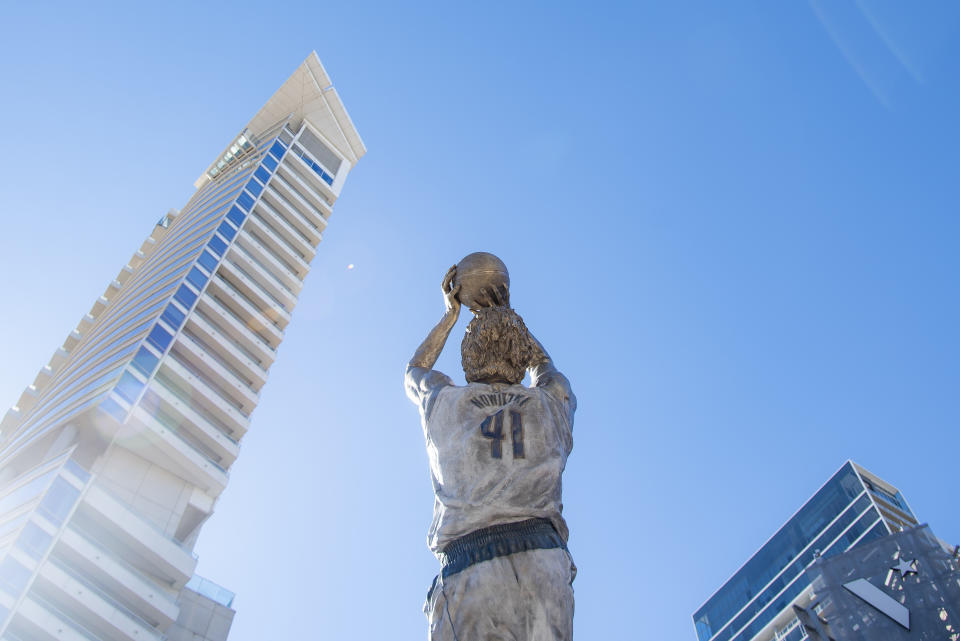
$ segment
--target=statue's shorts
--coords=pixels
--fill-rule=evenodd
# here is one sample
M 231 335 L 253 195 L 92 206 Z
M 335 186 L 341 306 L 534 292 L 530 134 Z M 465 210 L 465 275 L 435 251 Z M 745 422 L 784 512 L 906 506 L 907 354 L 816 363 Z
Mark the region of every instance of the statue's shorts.
M 434 581 L 423 607 L 429 622 L 430 641 L 571 641 L 574 604 L 572 583 L 576 574 L 576 568 L 568 551 L 547 520 L 533 519 L 521 523 L 485 528 L 455 541 L 443 551 L 444 570 Z

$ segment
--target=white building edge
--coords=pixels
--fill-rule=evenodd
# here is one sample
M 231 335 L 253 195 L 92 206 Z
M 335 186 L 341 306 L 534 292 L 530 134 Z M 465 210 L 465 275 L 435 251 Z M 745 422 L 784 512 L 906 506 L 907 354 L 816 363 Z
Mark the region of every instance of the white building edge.
M 231 593 L 195 575 L 194 543 L 224 488 L 297 298 L 346 177 L 366 149 L 317 55 L 312 52 L 196 181 L 197 190 L 183 209 L 166 214 L 0 423 L 0 641 L 179 640 L 225 640 L 233 617 Z

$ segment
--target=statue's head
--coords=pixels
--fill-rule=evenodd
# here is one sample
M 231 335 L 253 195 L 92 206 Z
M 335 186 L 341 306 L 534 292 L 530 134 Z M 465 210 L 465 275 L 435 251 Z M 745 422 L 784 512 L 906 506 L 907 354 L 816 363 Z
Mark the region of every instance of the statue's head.
M 508 307 L 484 307 L 475 312 L 475 316 L 468 325 L 461 347 L 463 368 L 467 382 L 500 383 L 517 384 L 521 382 L 535 353 L 531 338 L 521 317 L 513 310 Z

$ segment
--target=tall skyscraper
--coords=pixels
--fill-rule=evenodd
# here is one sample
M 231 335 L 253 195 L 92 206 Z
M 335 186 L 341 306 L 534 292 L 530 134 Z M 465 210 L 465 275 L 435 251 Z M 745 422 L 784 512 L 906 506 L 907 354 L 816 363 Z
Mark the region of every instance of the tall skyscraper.
M 917 526 L 917 520 L 902 494 L 893 486 L 849 460 L 712 596 L 692 615 L 699 641 L 780 641 L 795 631 L 799 624 L 792 605 L 808 607 L 811 597 L 810 580 L 805 571 L 819 557 L 830 557 L 908 527 Z
M 222 491 L 266 379 L 334 204 L 351 169 L 366 150 L 319 59 L 313 52 L 203 172 L 187 205 L 163 217 L 0 424 L 0 641 L 225 639 L 232 620 L 231 593 L 193 574 L 197 559 L 192 550 Z

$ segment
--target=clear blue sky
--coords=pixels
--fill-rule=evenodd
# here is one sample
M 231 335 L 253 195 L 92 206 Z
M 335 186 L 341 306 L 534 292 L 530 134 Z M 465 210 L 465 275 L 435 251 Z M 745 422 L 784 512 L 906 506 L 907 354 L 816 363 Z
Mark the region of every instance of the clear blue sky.
M 940 537 L 960 543 L 956 496 L 960 308 L 958 304 L 958 4 L 814 0 L 810 2 L 514 3 L 176 3 L 58 4 L 5 3 L 0 55 L 5 150 L 0 158 L 3 294 L 8 306 L 0 319 L 0 405 L 10 406 L 167 209 L 185 204 L 194 179 L 311 50 L 316 48 L 370 150 L 346 184 L 226 490 L 198 545 L 200 573 L 239 593 L 232 639 L 424 639 L 421 603 L 438 565 L 424 545 L 433 500 L 418 415 L 401 391 L 402 368 L 443 309 L 438 285 L 447 267 L 472 250 L 495 251 L 511 267 L 514 305 L 570 378 L 580 401 L 564 495 L 578 575 L 576 629 L 579 639 L 694 639 L 690 614 L 849 457 L 895 484 Z M 466 313 L 438 366 L 462 380 L 457 351 Z

